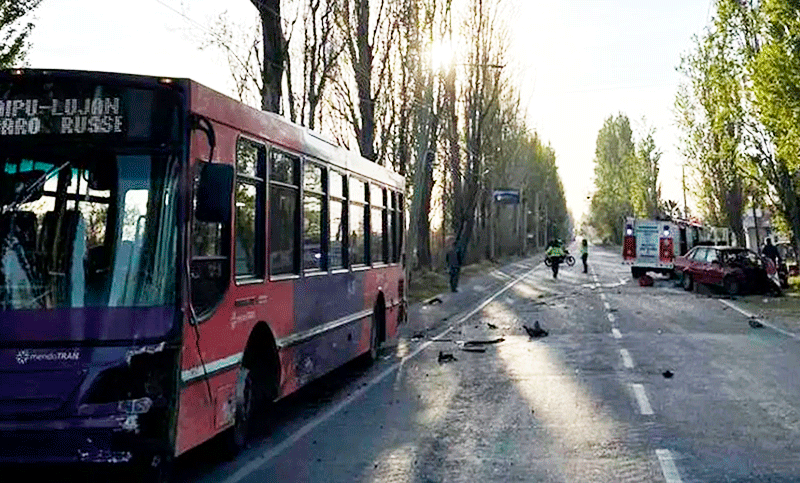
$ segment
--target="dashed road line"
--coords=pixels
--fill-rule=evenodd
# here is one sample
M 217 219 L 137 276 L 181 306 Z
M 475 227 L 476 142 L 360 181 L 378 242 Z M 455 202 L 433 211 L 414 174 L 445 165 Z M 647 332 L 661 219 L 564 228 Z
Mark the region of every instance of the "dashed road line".
M 645 415 L 654 415 L 653 411 L 648 399 L 643 385 L 639 384 L 631 384 L 632 389 L 640 410 L 640 414 Z
M 613 323 L 616 319 L 614 315 L 615 314 L 609 313 L 607 315 L 608 320 Z
M 607 301 L 603 303 L 604 307 L 606 310 L 610 310 L 610 305 Z
M 666 483 L 682 483 L 681 479 L 670 450 L 666 449 L 656 449 L 655 451 L 661 467 Z
M 774 325 L 766 321 L 762 318 L 757 317 L 756 315 L 749 312 L 724 299 L 719 299 L 719 302 L 738 312 L 746 317 L 752 319 L 756 319 L 765 326 L 770 328 L 777 332 L 796 340 L 800 340 L 800 336 L 796 334 L 789 332 Z
M 620 353 L 623 360 L 623 364 L 625 368 L 630 369 L 634 368 L 634 364 L 630 354 L 627 349 L 622 348 L 621 350 L 620 348 Z
M 601 292 L 600 295 L 601 300 L 606 301 L 607 298 L 605 293 Z
M 620 331 L 615 327 L 611 329 L 611 330 L 613 337 L 617 339 L 621 339 L 622 337 L 622 335 Z

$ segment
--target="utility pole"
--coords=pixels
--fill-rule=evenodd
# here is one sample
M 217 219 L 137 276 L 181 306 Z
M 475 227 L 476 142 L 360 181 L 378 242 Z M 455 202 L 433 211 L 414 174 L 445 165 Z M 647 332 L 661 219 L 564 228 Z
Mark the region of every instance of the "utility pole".
M 682 166 L 682 188 L 683 194 L 684 214 L 683 212 L 684 218 L 688 219 L 689 217 L 687 207 L 686 189 L 685 174 L 685 163 L 683 163 Z
M 539 193 L 537 190 L 534 194 L 534 211 L 533 209 L 534 217 L 534 225 L 535 223 L 534 232 L 535 236 L 534 241 L 534 248 L 538 249 L 539 245 L 540 235 L 540 221 L 539 219 L 540 215 L 539 198 Z
M 496 217 L 494 211 L 495 207 L 494 202 L 493 186 L 490 185 L 490 189 L 489 192 L 490 196 L 489 201 L 489 222 L 488 226 L 489 232 L 489 256 L 490 260 L 494 260 L 495 254 L 495 229 L 494 225 Z
M 521 222 L 522 226 L 521 232 L 522 240 L 521 246 L 522 248 L 521 255 L 525 256 L 527 252 L 527 220 L 528 216 L 527 205 L 527 199 L 524 198 L 522 201 L 522 218 Z
M 753 202 L 752 209 L 753 216 L 754 220 L 755 242 L 755 247 L 753 247 L 753 251 L 760 253 L 760 245 L 759 226 L 755 202 Z

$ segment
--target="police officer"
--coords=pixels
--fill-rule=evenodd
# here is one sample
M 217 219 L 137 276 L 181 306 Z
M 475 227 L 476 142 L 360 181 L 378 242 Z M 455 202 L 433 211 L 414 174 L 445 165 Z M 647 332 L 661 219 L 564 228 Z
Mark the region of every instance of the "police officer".
M 560 243 L 554 240 L 549 243 L 546 253 L 546 257 L 550 260 L 554 279 L 557 279 L 559 265 L 564 258 L 566 254 Z
M 461 266 L 463 262 L 463 258 L 461 252 L 458 248 L 456 242 L 454 241 L 451 248 L 446 255 L 446 261 L 449 270 L 450 286 L 452 292 L 457 292 L 457 290 Z

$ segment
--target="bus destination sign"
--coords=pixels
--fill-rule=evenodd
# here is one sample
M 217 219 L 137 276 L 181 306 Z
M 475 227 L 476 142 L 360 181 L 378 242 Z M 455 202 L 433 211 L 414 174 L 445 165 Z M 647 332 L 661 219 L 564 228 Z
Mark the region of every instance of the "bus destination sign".
M 106 97 L 49 99 L 46 103 L 36 98 L 27 98 L 0 100 L 0 136 L 20 136 L 44 134 L 68 135 L 75 134 L 110 134 L 123 133 L 123 117 L 120 97 Z

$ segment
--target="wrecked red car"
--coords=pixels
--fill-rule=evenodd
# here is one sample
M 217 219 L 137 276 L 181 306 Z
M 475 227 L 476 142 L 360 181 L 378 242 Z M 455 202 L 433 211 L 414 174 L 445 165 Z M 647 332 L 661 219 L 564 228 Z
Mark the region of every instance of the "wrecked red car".
M 696 246 L 684 255 L 676 258 L 674 264 L 674 271 L 683 288 L 688 291 L 693 289 L 694 285 L 698 283 L 722 288 L 728 295 L 735 295 L 750 292 L 771 292 L 777 294 L 781 294 L 781 288 L 775 264 L 770 260 L 744 248 L 721 246 Z

